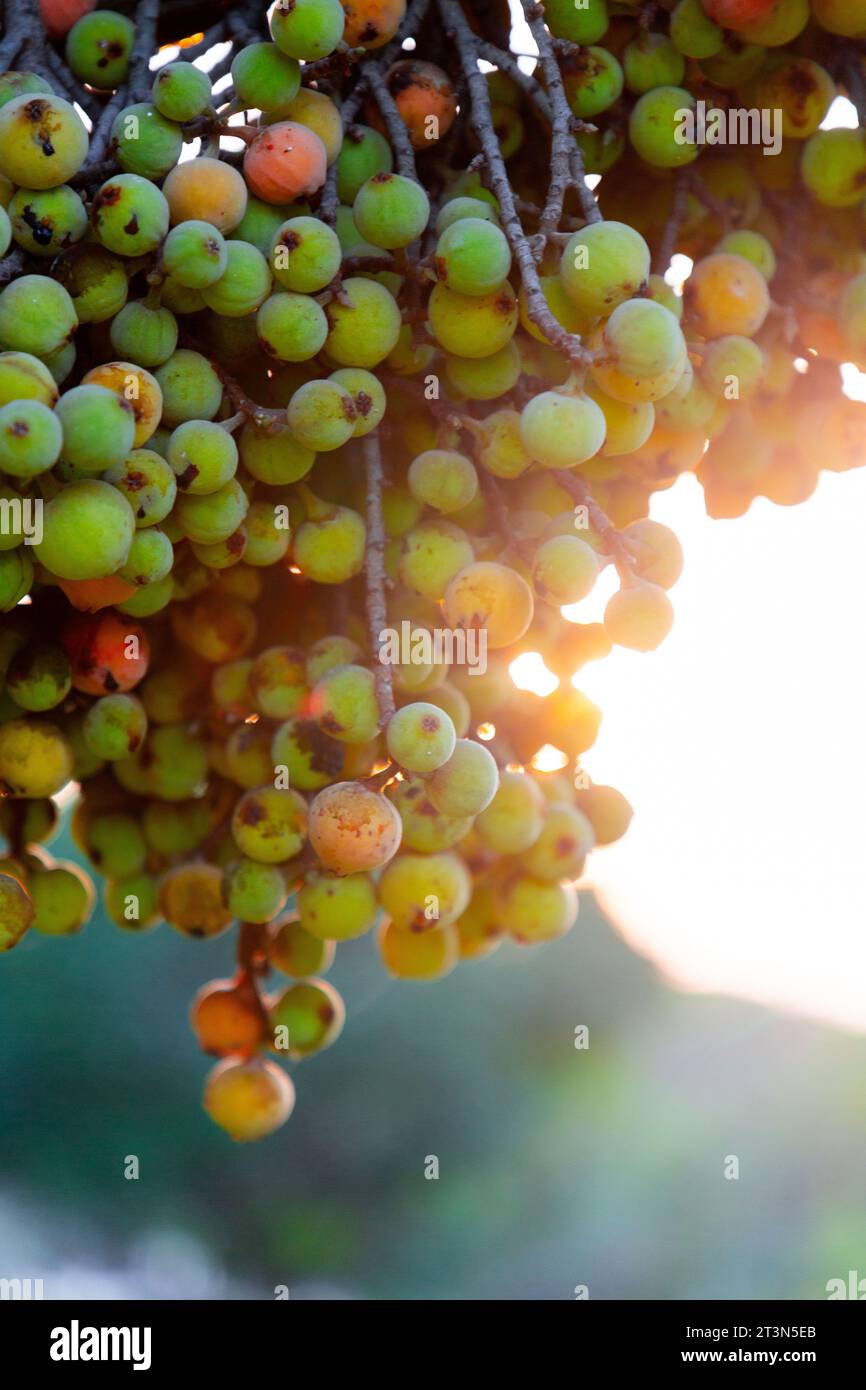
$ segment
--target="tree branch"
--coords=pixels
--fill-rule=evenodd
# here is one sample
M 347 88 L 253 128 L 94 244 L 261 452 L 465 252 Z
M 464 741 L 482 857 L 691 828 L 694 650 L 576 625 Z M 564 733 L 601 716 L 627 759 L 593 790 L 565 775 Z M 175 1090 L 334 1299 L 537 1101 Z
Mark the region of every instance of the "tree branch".
M 472 124 L 481 145 L 491 186 L 499 202 L 502 226 L 520 270 L 525 291 L 529 316 L 551 344 L 578 367 L 586 366 L 592 357 L 578 337 L 567 332 L 551 312 L 543 295 L 532 249 L 521 224 L 507 172 L 493 126 L 486 80 L 478 65 L 478 56 L 475 37 L 457 0 L 437 0 L 447 30 L 456 42 L 461 63 L 470 92 L 472 109 Z
M 4 284 L 13 279 L 24 269 L 24 254 L 22 250 L 15 248 L 7 256 L 0 261 L 0 284 Z
M 374 430 L 362 438 L 362 446 L 366 475 L 366 522 L 367 530 L 365 566 L 367 620 L 371 653 L 376 663 L 374 671 L 377 697 L 383 728 L 387 725 L 395 711 L 391 667 L 381 659 L 382 634 L 387 626 L 386 581 L 384 558 L 386 539 L 382 510 L 383 465 L 378 433 Z
M 381 68 L 376 62 L 368 62 L 364 68 L 366 80 L 379 109 L 395 154 L 398 173 L 405 177 L 413 180 L 417 179 L 414 152 L 408 131 L 385 81 Z
M 531 561 L 535 548 L 514 534 L 514 528 L 499 480 L 479 466 L 478 473 L 481 490 L 489 506 L 493 520 L 500 535 L 504 541 L 507 549 L 511 549 L 526 561 Z
M 150 69 L 150 60 L 156 50 L 156 31 L 159 8 L 159 0 L 140 0 L 135 12 L 135 36 L 130 57 L 128 84 L 130 102 L 144 101 L 149 97 L 152 84 Z
M 12 68 L 14 60 L 23 46 L 28 40 L 38 44 L 41 40 L 44 32 L 35 0 L 15 0 L 14 4 L 7 3 L 4 8 L 7 19 L 6 31 L 0 46 L 0 73 Z
M 412 0 L 394 38 L 378 55 L 379 71 L 385 70 L 400 53 L 405 38 L 414 36 L 426 17 L 431 0 Z M 344 131 L 347 131 L 356 118 L 365 96 L 371 63 L 367 62 L 362 66 L 355 86 L 342 103 L 341 110 Z M 320 198 L 319 217 L 331 225 L 335 223 L 339 200 L 337 192 L 337 161 L 330 168 Z
M 653 257 L 653 271 L 663 276 L 668 269 L 675 250 L 678 236 L 687 209 L 688 187 L 687 179 L 681 172 L 676 179 L 670 212 Z
M 96 119 L 102 108 L 94 96 L 75 77 L 48 41 L 44 41 L 41 47 L 40 57 L 46 69 L 50 82 L 61 89 L 61 94 L 71 101 L 76 103 L 82 108 L 92 121 Z
M 589 520 L 593 528 L 603 540 L 621 578 L 625 580 L 633 579 L 633 559 L 622 537 L 605 513 L 593 499 L 586 481 L 570 471 L 557 469 L 553 472 L 556 480 L 578 504 L 586 507 Z
M 864 73 L 863 58 L 853 44 L 840 42 L 837 50 L 839 61 L 839 74 L 847 88 L 849 97 L 857 112 L 859 126 L 866 131 L 866 73 Z
M 552 124 L 552 117 L 550 105 L 546 95 L 533 75 L 523 71 L 514 55 L 496 47 L 483 39 L 477 43 L 478 56 L 493 65 L 506 75 L 523 93 L 526 98 L 533 104 L 539 114 L 548 124 Z
M 539 225 L 542 252 L 548 235 L 557 229 L 561 221 L 565 194 L 572 183 L 576 189 L 583 214 L 588 222 L 601 221 L 601 214 L 595 199 L 586 184 L 582 158 L 572 136 L 573 115 L 566 98 L 559 65 L 553 50 L 550 37 L 534 0 L 522 0 L 530 29 L 539 49 L 540 60 L 552 112 L 551 157 L 551 177 L 546 201 Z

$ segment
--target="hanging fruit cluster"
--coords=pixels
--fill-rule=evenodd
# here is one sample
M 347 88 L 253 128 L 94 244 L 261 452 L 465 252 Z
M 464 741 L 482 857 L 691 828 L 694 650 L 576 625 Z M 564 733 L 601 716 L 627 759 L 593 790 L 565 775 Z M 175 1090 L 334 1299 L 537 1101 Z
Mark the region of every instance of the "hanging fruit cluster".
M 143 0 L 127 15 L 80 0 L 15 0 L 0 42 L 0 822 L 0 947 L 80 931 L 94 907 L 94 888 L 83 868 L 47 853 L 64 787 L 78 787 L 70 824 L 82 857 L 104 881 L 105 911 L 121 930 L 143 932 L 161 922 L 193 938 L 237 932 L 237 974 L 208 984 L 192 1003 L 192 1027 L 203 1049 L 220 1059 L 206 1082 L 205 1109 L 235 1140 L 261 1138 L 288 1118 L 295 1090 L 275 1058 L 298 1060 L 334 1042 L 344 1023 L 343 1001 L 325 977 L 339 943 L 373 931 L 385 970 L 402 979 L 434 979 L 510 940 L 532 946 L 572 928 L 586 856 L 624 834 L 632 811 L 619 791 L 591 783 L 580 765 L 602 716 L 571 678 L 616 646 L 649 652 L 669 633 L 682 556 L 674 533 L 648 517 L 651 496 L 690 470 L 702 484 L 711 516 L 736 517 L 759 495 L 784 505 L 808 498 L 821 470 L 860 463 L 865 408 L 842 394 L 841 364 L 866 361 L 866 0 L 700 0 L 523 4 L 538 56 L 532 71 L 511 52 L 507 7 L 498 0 L 291 0 L 223 6 L 204 33 L 185 39 L 169 6 Z M 561 683 L 547 699 L 515 687 L 508 666 L 527 650 L 540 652 Z M 560 611 L 588 596 L 605 568 L 617 579 L 601 623 L 569 623 Z M 860 125 L 826 125 L 838 95 L 853 102 Z M 682 294 L 668 273 L 674 254 L 691 258 Z

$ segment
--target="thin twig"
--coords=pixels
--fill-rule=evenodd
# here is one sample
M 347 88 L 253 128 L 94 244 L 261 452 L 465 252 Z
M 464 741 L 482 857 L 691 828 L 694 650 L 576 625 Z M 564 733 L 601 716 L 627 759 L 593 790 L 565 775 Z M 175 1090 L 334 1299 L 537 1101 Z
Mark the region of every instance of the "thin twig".
M 594 133 L 596 128 L 592 123 L 579 119 L 572 113 L 566 97 L 558 61 L 558 54 L 579 53 L 579 46 L 553 37 L 543 24 L 543 6 L 522 1 L 528 17 L 535 26 L 533 34 L 539 47 L 539 53 L 544 80 L 549 90 L 549 98 L 544 96 L 548 122 L 553 124 L 553 112 L 557 113 L 557 120 L 567 125 L 572 134 L 582 131 Z M 574 141 L 569 141 L 569 163 L 571 183 L 576 188 L 586 223 L 601 220 L 602 215 L 597 203 L 586 183 L 586 173 L 581 152 Z M 508 75 L 525 90 L 526 77 L 515 60 L 511 59 L 514 66 L 508 65 Z M 536 90 L 541 91 L 534 79 L 529 79 Z M 542 110 L 538 100 L 534 99 L 535 109 Z
M 266 407 L 259 404 L 250 397 L 233 376 L 229 374 L 218 360 L 209 357 L 212 366 L 219 377 L 235 412 L 240 412 L 260 430 L 273 433 L 286 424 L 286 416 L 284 409 Z
M 575 186 L 584 216 L 589 223 L 601 220 L 601 213 L 593 196 L 586 184 L 582 158 L 572 136 L 572 113 L 566 98 L 559 65 L 552 48 L 550 36 L 544 24 L 540 7 L 529 0 L 522 0 L 528 23 L 539 49 L 540 60 L 552 112 L 551 153 L 551 171 L 547 197 L 539 226 L 540 250 L 542 254 L 547 236 L 558 228 L 561 221 L 565 194 L 571 183 Z
M 22 250 L 16 248 L 0 261 L 0 284 L 4 284 L 11 280 L 24 269 L 24 254 Z
M 479 57 L 495 66 L 512 81 L 532 104 L 549 126 L 552 122 L 551 108 L 547 97 L 534 76 L 523 71 L 514 55 L 496 47 L 492 44 L 483 40 L 478 42 L 477 48 Z
M 482 149 L 491 186 L 499 202 L 501 223 L 521 273 L 529 316 L 551 344 L 577 366 L 585 366 L 592 358 L 578 337 L 566 331 L 552 313 L 542 291 L 532 249 L 521 224 L 516 208 L 509 178 L 493 126 L 486 78 L 479 68 L 475 37 L 457 0 L 437 0 L 447 29 L 456 42 L 461 63 L 470 90 L 473 126 Z
M 113 174 L 117 172 L 118 167 L 116 159 L 111 156 L 107 157 L 95 163 L 86 165 L 68 180 L 69 185 L 74 188 L 80 188 L 103 182 Z
M 268 971 L 268 926 L 242 921 L 239 926 L 236 956 L 239 974 L 237 989 L 246 994 L 258 1014 L 266 1031 L 270 1026 L 269 1013 L 260 992 L 258 980 Z
M 75 77 L 47 40 L 42 46 L 40 54 L 52 83 L 61 88 L 61 94 L 71 101 L 77 103 L 93 121 L 98 115 L 102 108 L 95 98 Z
M 382 509 L 383 467 L 381 451 L 377 431 L 373 430 L 362 438 L 362 446 L 366 475 L 366 524 L 367 530 L 365 564 L 366 594 L 366 606 L 370 647 L 375 663 L 374 671 L 377 697 L 383 727 L 387 725 L 395 711 L 391 667 L 381 659 L 381 647 L 387 623 L 385 554 L 386 538 Z
M 227 19 L 228 31 L 241 47 L 259 41 L 263 36 L 262 22 L 265 10 L 259 0 L 245 0 L 245 2 L 230 9 Z
M 840 75 L 847 89 L 849 97 L 857 112 L 859 126 L 866 131 L 866 73 L 864 75 L 863 58 L 853 44 L 840 42 L 838 49 Z
M 8 18 L 5 35 L 0 45 L 0 72 L 10 69 L 19 51 L 28 40 L 36 43 L 40 41 L 43 31 L 35 0 L 17 0 L 17 3 L 4 6 L 5 14 Z
M 369 62 L 364 69 L 366 79 L 378 107 L 395 153 L 398 173 L 409 179 L 416 179 L 415 157 L 408 131 L 385 81 L 381 68 L 376 62 Z
M 706 209 L 716 217 L 722 225 L 723 230 L 727 230 L 735 219 L 732 208 L 726 203 L 713 194 L 698 174 L 689 169 L 684 172 L 684 180 L 689 191 L 693 192 Z
M 304 86 L 308 86 L 323 79 L 349 74 L 353 66 L 369 51 L 362 47 L 351 48 L 341 43 L 332 53 L 323 58 L 303 64 L 302 77 Z
M 668 269 L 675 250 L 678 237 L 687 210 L 688 194 L 688 181 L 681 173 L 676 180 L 669 214 L 653 257 L 653 271 L 663 276 Z
M 563 470 L 554 470 L 554 477 L 562 487 L 578 504 L 586 507 L 589 521 L 606 546 L 620 576 L 624 580 L 633 579 L 633 558 L 619 532 L 592 496 L 587 482 L 571 471 Z
M 393 40 L 380 51 L 377 58 L 380 71 L 385 70 L 402 50 L 402 43 L 408 37 L 414 36 L 426 17 L 431 0 L 412 0 Z M 355 86 L 342 103 L 341 112 L 344 130 L 347 134 L 361 108 L 367 89 L 367 83 L 371 65 L 368 61 L 362 66 Z M 321 219 L 331 225 L 335 224 L 339 200 L 337 190 L 337 160 L 330 167 L 321 193 L 318 212 Z
M 318 214 L 321 220 L 333 226 L 335 222 L 339 205 L 339 197 L 337 189 L 338 161 L 334 160 L 329 167 L 325 183 L 320 196 Z M 351 139 L 352 124 L 361 105 L 362 95 L 357 85 L 353 92 L 349 95 L 341 108 L 344 130 L 344 141 Z
M 146 100 L 151 90 L 150 60 L 156 49 L 156 30 L 160 0 L 140 0 L 135 12 L 135 35 L 130 56 L 128 83 L 130 103 Z
M 114 120 L 128 102 L 128 88 L 124 83 L 115 93 L 103 110 L 91 133 L 90 146 L 87 162 L 77 176 L 82 183 L 92 177 L 92 170 L 105 161 L 109 147 Z
M 494 476 L 479 467 L 478 471 L 481 490 L 490 508 L 491 514 L 497 530 L 504 541 L 506 546 L 525 560 L 531 561 L 535 549 L 525 540 L 515 535 L 514 528 L 499 482 Z

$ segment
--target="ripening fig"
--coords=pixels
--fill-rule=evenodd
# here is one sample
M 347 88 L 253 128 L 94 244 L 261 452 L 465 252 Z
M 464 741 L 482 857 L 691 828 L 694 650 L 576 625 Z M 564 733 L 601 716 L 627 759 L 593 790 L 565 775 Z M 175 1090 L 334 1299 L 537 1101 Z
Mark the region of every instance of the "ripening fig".
M 72 301 L 66 290 L 54 279 L 40 275 L 23 275 L 7 284 L 0 294 L 0 348 L 17 352 L 46 356 L 62 348 L 78 328 L 78 318 Z
M 355 198 L 352 211 L 356 226 L 362 237 L 372 245 L 386 249 L 394 249 L 407 246 L 419 236 L 426 226 L 429 216 L 429 200 L 421 185 L 401 175 L 389 172 L 376 174 L 362 185 Z M 504 278 L 503 274 L 495 283 Z
M 109 9 L 101 9 L 81 16 L 68 32 L 65 48 L 67 63 L 78 78 L 101 90 L 113 90 L 121 85 L 127 75 L 135 34 L 135 25 L 125 16 Z
M 379 131 L 360 124 L 354 124 L 346 131 L 341 149 L 337 159 L 337 192 L 342 203 L 351 205 L 363 184 L 369 179 L 377 175 L 390 172 L 393 166 L 393 154 L 387 140 Z
M 84 164 L 88 150 L 88 135 L 83 123 L 72 105 L 59 96 L 25 93 L 5 103 L 0 109 L 0 168 L 13 183 L 29 189 L 44 189 L 55 188 L 67 182 Z
M 345 21 L 345 10 L 338 0 L 278 0 L 270 16 L 271 35 L 279 51 L 295 59 L 310 61 L 326 57 L 335 49 L 343 36 Z
M 193 120 L 207 109 L 211 102 L 211 84 L 208 76 L 193 64 L 184 62 L 173 62 L 161 67 L 155 76 L 151 92 L 151 98 L 155 107 L 167 120 L 175 122 L 185 122 Z
M 285 204 L 300 196 L 313 194 L 321 188 L 327 174 L 327 152 L 321 139 L 311 130 L 295 122 L 283 121 L 266 128 L 248 144 L 243 163 L 244 177 L 252 193 L 268 203 Z
M 66 184 L 58 188 L 43 190 L 17 189 L 8 206 L 8 216 L 11 221 L 11 234 L 18 245 L 34 256 L 53 257 L 81 240 L 88 228 L 87 212 L 80 196 Z
M 275 1063 L 258 1058 L 243 1061 L 228 1056 L 216 1066 L 206 1081 L 203 1105 L 210 1118 L 236 1142 L 247 1142 L 260 1139 L 275 1131 L 287 1120 L 293 1108 L 295 1095 L 292 1081 Z
M 237 53 L 232 63 L 231 72 L 236 95 L 249 107 L 255 107 L 278 117 L 285 116 L 300 87 L 300 67 L 297 61 L 280 50 L 276 44 L 263 42 L 247 45 Z
M 152 182 L 134 173 L 124 173 L 108 180 L 98 189 L 92 204 L 91 219 L 97 238 L 106 249 L 122 256 L 138 256 L 155 250 L 169 229 L 169 208 L 164 195 Z
M 153 103 L 143 102 L 123 108 L 116 117 L 112 127 L 112 137 L 118 163 L 123 170 L 156 181 L 165 176 L 176 164 L 183 146 L 181 127 L 169 120 Z

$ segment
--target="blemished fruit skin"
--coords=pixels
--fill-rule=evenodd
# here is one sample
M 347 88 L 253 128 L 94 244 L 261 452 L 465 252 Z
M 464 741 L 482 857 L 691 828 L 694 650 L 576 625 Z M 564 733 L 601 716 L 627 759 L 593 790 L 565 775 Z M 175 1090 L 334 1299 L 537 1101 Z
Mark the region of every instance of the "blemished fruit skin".
M 80 169 L 88 152 L 88 135 L 83 123 L 72 105 L 63 99 L 53 95 L 25 93 L 0 106 L 0 170 L 15 184 L 34 189 L 53 188 L 63 184 Z
M 413 148 L 420 151 L 427 149 L 447 135 L 453 124 L 457 111 L 457 99 L 453 84 L 447 73 L 438 65 L 412 59 L 405 59 L 392 64 L 385 76 L 387 87 L 393 98 L 397 111 L 407 128 Z
M 50 84 L 36 73 L 10 71 L 3 74 L 0 78 L 0 107 L 16 97 L 28 93 L 51 93 Z M 4 189 L 4 196 L 9 196 L 7 195 Z
M 556 0 L 524 8 L 539 60 L 525 64 L 505 15 L 458 1 L 275 0 L 269 6 L 98 5 L 83 0 L 9 0 L 0 50 L 0 240 L 0 953 L 61 950 L 92 918 L 97 878 L 108 921 L 130 936 L 168 927 L 189 945 L 223 936 L 232 974 L 203 984 L 190 1009 L 193 1040 L 217 1062 L 205 1083 L 203 1109 L 229 1139 L 250 1143 L 278 1131 L 295 1104 L 286 1070 L 338 1040 L 347 1008 L 325 976 L 343 945 L 368 935 L 367 954 L 408 991 L 494 952 L 559 940 L 576 921 L 579 885 L 596 852 L 626 834 L 633 811 L 622 792 L 589 778 L 609 757 L 591 665 L 614 654 L 607 678 L 635 683 L 642 658 L 667 640 L 689 571 L 662 494 L 700 489 L 711 519 L 806 501 L 827 472 L 863 466 L 866 414 L 849 372 L 866 368 L 866 119 L 862 101 L 866 0 Z M 77 865 L 45 850 L 67 805 Z
M 109 9 L 84 14 L 68 31 L 65 48 L 66 59 L 76 75 L 99 90 L 115 89 L 127 76 L 136 27 L 126 16 Z
M 406 0 L 343 0 L 345 23 L 342 40 L 349 46 L 361 45 L 373 51 L 381 48 L 393 38 L 406 11 Z
M 109 611 L 102 615 L 78 615 L 67 623 L 62 634 L 63 645 L 72 664 L 72 682 L 74 687 L 82 692 L 98 696 L 134 689 L 147 672 L 150 655 L 149 642 L 143 629 L 133 621 L 122 618 Z
M 399 816 L 390 803 L 379 794 L 352 783 L 337 783 L 319 793 L 311 803 L 309 821 L 310 842 L 324 866 L 341 875 L 380 867 L 393 857 L 399 847 L 401 835 Z
M 279 226 L 268 248 L 268 260 L 275 279 L 285 289 L 302 293 L 312 293 L 325 288 L 335 277 L 340 267 L 341 251 L 338 237 L 331 228 L 312 217 L 289 218 Z
M 154 251 L 169 229 L 169 208 L 164 194 L 145 178 L 133 173 L 124 173 L 108 180 L 98 190 L 91 207 L 91 220 L 98 239 L 106 249 L 118 255 L 130 257 Z
M 21 247 L 38 256 L 54 256 L 61 250 L 67 249 L 82 238 L 88 226 L 87 212 L 81 199 L 67 184 L 57 189 L 38 191 L 20 189 L 14 194 L 7 211 L 11 221 L 9 233 Z

